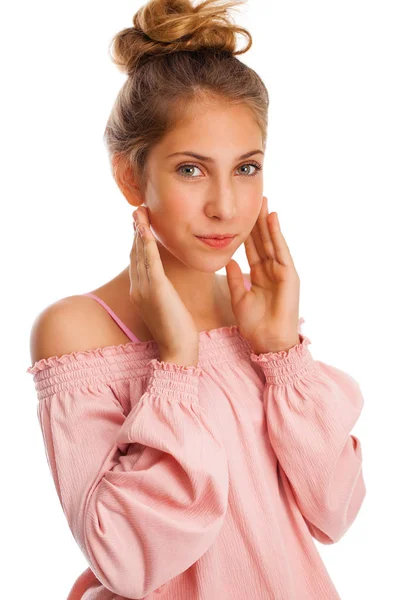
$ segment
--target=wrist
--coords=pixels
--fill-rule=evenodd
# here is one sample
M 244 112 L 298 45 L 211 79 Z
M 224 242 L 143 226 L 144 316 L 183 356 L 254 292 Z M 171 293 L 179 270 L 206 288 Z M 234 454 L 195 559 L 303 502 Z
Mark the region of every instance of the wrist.
M 281 341 L 269 342 L 259 345 L 253 346 L 253 350 L 254 354 L 263 354 L 271 352 L 274 353 L 283 351 L 287 352 L 291 348 L 301 343 L 299 335 L 291 340 L 285 341 Z
M 182 355 L 169 355 L 161 356 L 160 354 L 160 361 L 167 363 L 173 364 L 179 366 L 187 367 L 191 366 L 198 367 L 198 356 Z
M 278 385 L 289 383 L 303 376 L 306 371 L 317 367 L 318 362 L 313 359 L 308 347 L 311 341 L 307 336 L 299 333 L 300 343 L 294 345 L 287 350 L 265 353 L 253 353 L 249 356 L 253 362 L 259 365 L 264 372 L 266 384 Z

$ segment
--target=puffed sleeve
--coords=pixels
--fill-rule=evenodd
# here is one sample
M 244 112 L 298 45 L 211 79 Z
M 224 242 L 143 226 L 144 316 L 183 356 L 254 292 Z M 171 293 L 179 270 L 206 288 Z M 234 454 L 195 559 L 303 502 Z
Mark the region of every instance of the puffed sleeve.
M 279 465 L 286 475 L 294 494 L 298 506 L 313 537 L 325 545 L 335 543 L 342 537 L 356 518 L 366 493 L 362 470 L 362 455 L 360 439 L 350 433 L 360 415 L 364 402 L 358 383 L 348 374 L 334 367 L 313 359 L 308 347 L 310 339 L 299 332 L 300 343 L 286 351 L 251 354 L 251 360 L 258 364 L 265 375 L 263 398 L 270 441 L 278 459 Z
M 227 507 L 229 482 L 227 456 L 213 421 L 199 403 L 199 379 L 202 372 L 200 367 L 182 366 L 153 359 L 149 361 L 150 371 L 147 389 L 126 417 L 109 384 L 93 377 L 97 362 L 88 368 L 85 381 L 80 375 L 83 367 L 72 362 L 61 367 L 47 363 L 44 369 L 32 367 L 27 371 L 37 373 L 36 386 L 39 394 L 38 415 L 45 445 L 47 458 L 62 507 L 72 533 L 93 572 L 101 583 L 119 597 L 143 598 L 187 569 L 204 554 L 216 539 L 223 523 Z M 107 372 L 107 364 L 101 369 Z

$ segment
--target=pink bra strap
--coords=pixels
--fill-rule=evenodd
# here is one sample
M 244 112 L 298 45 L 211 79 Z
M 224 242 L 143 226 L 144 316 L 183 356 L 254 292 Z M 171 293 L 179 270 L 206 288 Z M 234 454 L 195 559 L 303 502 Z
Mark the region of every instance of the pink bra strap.
M 106 310 L 128 337 L 131 341 L 140 342 L 140 341 L 128 328 L 114 312 L 104 301 L 94 294 L 90 293 L 85 293 L 84 296 L 89 296 L 98 301 Z
M 136 342 L 141 342 L 133 333 L 121 320 L 103 300 L 94 294 L 89 292 L 82 295 L 91 297 L 99 302 L 105 309 L 117 324 L 124 332 L 130 340 Z M 247 290 L 251 288 L 251 283 L 244 278 L 244 282 Z

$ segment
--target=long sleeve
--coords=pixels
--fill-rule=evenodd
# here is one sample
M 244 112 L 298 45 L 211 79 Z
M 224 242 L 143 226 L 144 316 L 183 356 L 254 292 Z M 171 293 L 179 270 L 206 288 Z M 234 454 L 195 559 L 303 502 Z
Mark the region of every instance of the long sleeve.
M 360 414 L 364 403 L 358 383 L 348 374 L 334 367 L 313 359 L 308 347 L 311 341 L 300 333 L 300 343 L 285 351 L 251 355 L 251 360 L 260 365 L 265 376 L 263 399 L 269 436 L 279 463 L 289 482 L 298 506 L 313 537 L 322 543 L 329 544 L 336 542 L 343 536 L 357 516 L 366 493 L 362 470 L 362 456 L 360 439 L 350 433 Z
M 95 575 L 104 586 L 119 596 L 130 598 L 143 598 L 187 569 L 204 554 L 216 539 L 223 523 L 227 507 L 229 482 L 226 452 L 212 421 L 199 403 L 199 378 L 202 373 L 200 367 L 176 365 L 152 359 L 149 382 L 145 392 L 126 417 L 109 384 L 92 380 L 93 369 L 88 368 L 86 381 L 76 382 L 79 362 L 67 374 L 73 385 L 65 386 L 66 372 L 55 379 L 51 373 L 46 374 L 46 392 L 42 389 L 38 412 L 48 460 L 59 498 L 72 533 Z M 100 368 L 106 373 L 108 366 L 104 365 Z

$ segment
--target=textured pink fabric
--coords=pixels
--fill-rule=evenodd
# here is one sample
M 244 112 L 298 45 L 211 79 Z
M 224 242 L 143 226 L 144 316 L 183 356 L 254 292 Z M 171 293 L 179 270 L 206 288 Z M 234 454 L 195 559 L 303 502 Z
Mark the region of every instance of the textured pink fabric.
M 314 539 L 326 545 L 339 541 L 356 518 L 366 493 L 360 440 L 350 433 L 365 403 L 358 383 L 343 371 L 314 359 L 309 350 L 310 339 L 301 333 L 299 320 L 300 343 L 287 351 L 256 355 L 235 326 L 201 332 L 198 367 L 187 367 L 160 361 L 156 341 L 136 342 L 76 352 L 40 360 L 26 370 L 33 375 L 38 402 L 38 415 L 51 474 L 69 527 L 89 565 L 72 587 L 67 600 L 116 600 L 133 599 L 174 600 L 338 600 L 338 594 L 317 549 Z

